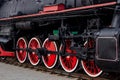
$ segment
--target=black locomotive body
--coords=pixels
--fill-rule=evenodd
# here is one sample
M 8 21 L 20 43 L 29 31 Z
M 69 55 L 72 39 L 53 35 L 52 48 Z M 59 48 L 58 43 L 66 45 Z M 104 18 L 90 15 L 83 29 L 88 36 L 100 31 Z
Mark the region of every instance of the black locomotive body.
M 36 13 L 39 11 L 43 10 L 43 7 L 47 5 L 62 4 L 64 4 L 66 8 L 72 8 L 76 7 L 89 5 L 94 4 L 102 3 L 110 1 L 114 1 L 112 0 L 106 0 L 108 1 L 100 0 L 101 1 L 93 0 L 28 0 L 30 1 L 26 0 L 1 0 L 0 5 L 0 16 L 1 18 L 6 17 L 14 16 L 19 15 L 31 14 Z
M 9 56 L 16 57 L 20 63 L 25 63 L 26 59 L 28 58 L 30 62 L 33 66 L 38 65 L 41 59 L 46 67 L 50 69 L 52 69 L 57 63 L 58 58 L 59 58 L 62 68 L 67 72 L 71 72 L 75 71 L 77 67 L 82 66 L 84 70 L 88 75 L 92 77 L 96 77 L 100 75 L 103 71 L 116 72 L 120 72 L 120 41 L 119 43 L 120 35 L 120 10 L 119 12 L 120 6 L 120 0 L 28 0 L 0 0 L 0 49 L 1 53 L 0 55 L 1 57 L 5 57 Z M 78 65 L 78 63 L 81 63 L 81 65 Z

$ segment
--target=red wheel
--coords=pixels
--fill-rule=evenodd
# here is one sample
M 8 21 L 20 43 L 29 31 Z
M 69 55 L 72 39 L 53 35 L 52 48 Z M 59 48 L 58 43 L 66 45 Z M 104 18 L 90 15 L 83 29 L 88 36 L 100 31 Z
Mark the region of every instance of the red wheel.
M 16 50 L 16 54 L 17 58 L 20 63 L 24 63 L 26 61 L 27 57 L 27 51 L 25 50 Z M 25 49 L 27 48 L 27 40 L 25 38 L 21 37 L 22 38 L 19 38 L 16 45 L 18 48 Z
M 99 76 L 102 72 L 102 70 L 95 64 L 94 60 L 81 60 L 81 63 L 83 68 L 86 73 L 87 74 L 91 77 L 95 77 Z M 88 42 L 90 43 L 86 42 L 85 42 L 84 46 L 86 47 L 87 44 L 89 46 L 87 47 L 92 47 L 93 43 L 94 45 L 93 41 Z
M 57 63 L 58 55 L 56 54 L 48 54 L 43 56 L 42 55 L 42 59 L 45 66 L 50 69 L 54 67 L 55 67 L 56 63 Z M 43 47 L 50 51 L 58 51 L 57 48 L 57 46 L 55 42 L 53 41 L 49 41 L 48 37 L 44 42 L 42 47 Z
M 28 48 L 30 48 L 34 50 L 38 49 L 36 48 L 41 48 L 41 44 L 39 39 L 35 37 L 33 38 L 29 41 Z M 29 53 L 28 52 L 28 57 L 31 64 L 34 65 L 38 65 L 40 61 L 39 57 L 38 57 L 37 53 L 33 52 Z
M 67 72 L 72 72 L 76 70 L 74 69 L 76 69 L 78 64 L 78 60 L 76 56 L 60 56 L 59 58 L 62 68 Z M 67 40 L 66 43 L 66 52 L 72 54 L 76 54 L 76 52 L 72 50 L 70 50 L 71 41 Z M 63 46 L 62 44 L 60 47 L 60 50 L 62 50 Z

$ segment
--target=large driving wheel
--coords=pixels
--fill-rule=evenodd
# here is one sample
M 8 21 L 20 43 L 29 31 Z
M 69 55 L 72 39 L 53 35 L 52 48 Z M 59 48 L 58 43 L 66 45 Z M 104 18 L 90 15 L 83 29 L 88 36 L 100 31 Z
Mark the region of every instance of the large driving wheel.
M 91 60 L 81 60 L 81 63 L 83 68 L 86 73 L 87 74 L 91 77 L 95 77 L 99 76 L 102 72 L 102 71 L 95 63 L 94 59 L 89 59 Z M 89 42 L 85 42 L 84 46 L 86 47 L 89 46 L 87 47 L 92 48 L 94 43 L 95 42 L 91 41 Z
M 29 60 L 32 65 L 38 65 L 40 61 L 40 60 L 38 55 L 39 54 L 34 51 L 33 52 L 29 52 L 28 55 Z M 37 48 L 41 48 L 41 43 L 39 39 L 35 37 L 33 38 L 29 41 L 28 48 L 32 49 L 32 50 L 36 50 Z
M 76 56 L 60 56 L 59 58 L 62 68 L 67 72 L 72 72 L 76 70 L 74 69 L 76 69 L 78 64 L 78 60 Z M 66 43 L 66 50 L 65 51 L 70 54 L 76 54 L 76 52 L 72 50 L 70 50 L 71 41 L 69 40 L 67 40 Z M 63 48 L 63 45 L 60 46 L 60 52 Z
M 42 56 L 42 59 L 45 66 L 50 69 L 54 67 L 55 67 L 56 63 L 57 63 L 58 55 L 56 54 L 49 53 L 47 54 L 46 52 L 46 54 Z M 45 40 L 42 47 L 43 47 L 50 51 L 58 51 L 57 48 L 56 42 L 52 41 L 51 42 L 48 38 L 46 39 Z
M 16 54 L 17 58 L 20 63 L 24 63 L 26 61 L 27 57 L 27 51 L 25 50 L 27 47 L 27 42 L 26 38 L 22 37 L 18 39 L 16 46 L 17 48 L 20 48 L 20 51 L 19 49 L 17 51 L 16 49 Z M 23 49 L 23 50 L 22 51 L 22 49 Z

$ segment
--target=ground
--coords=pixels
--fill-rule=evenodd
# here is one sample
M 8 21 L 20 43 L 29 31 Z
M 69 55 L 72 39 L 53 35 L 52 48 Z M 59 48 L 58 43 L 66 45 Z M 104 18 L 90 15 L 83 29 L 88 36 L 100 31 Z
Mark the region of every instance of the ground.
M 49 72 L 44 72 L 32 70 L 26 68 L 22 68 L 17 66 L 12 65 L 3 63 L 0 63 L 0 80 L 78 80 L 74 78 L 70 78 L 69 76 L 69 78 L 64 76 L 60 76 L 53 74 L 47 73 Z

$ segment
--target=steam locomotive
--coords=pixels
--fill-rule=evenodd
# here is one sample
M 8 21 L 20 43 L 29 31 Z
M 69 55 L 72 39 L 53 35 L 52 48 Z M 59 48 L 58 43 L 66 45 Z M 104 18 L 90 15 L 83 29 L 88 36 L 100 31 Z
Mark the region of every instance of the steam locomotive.
M 120 23 L 119 25 L 120 17 L 119 11 L 120 5 L 120 0 L 0 0 L 0 56 L 3 60 L 3 57 L 16 57 L 21 64 L 26 62 L 28 58 L 30 63 L 34 66 L 38 65 L 41 62 L 43 62 L 45 66 L 49 69 L 51 69 L 55 67 L 60 63 L 63 69 L 67 72 L 74 72 L 77 68 L 82 66 L 84 71 L 91 77 L 96 77 L 100 75 L 103 71 L 112 72 L 120 72 L 120 45 L 119 41 L 120 37 Z

